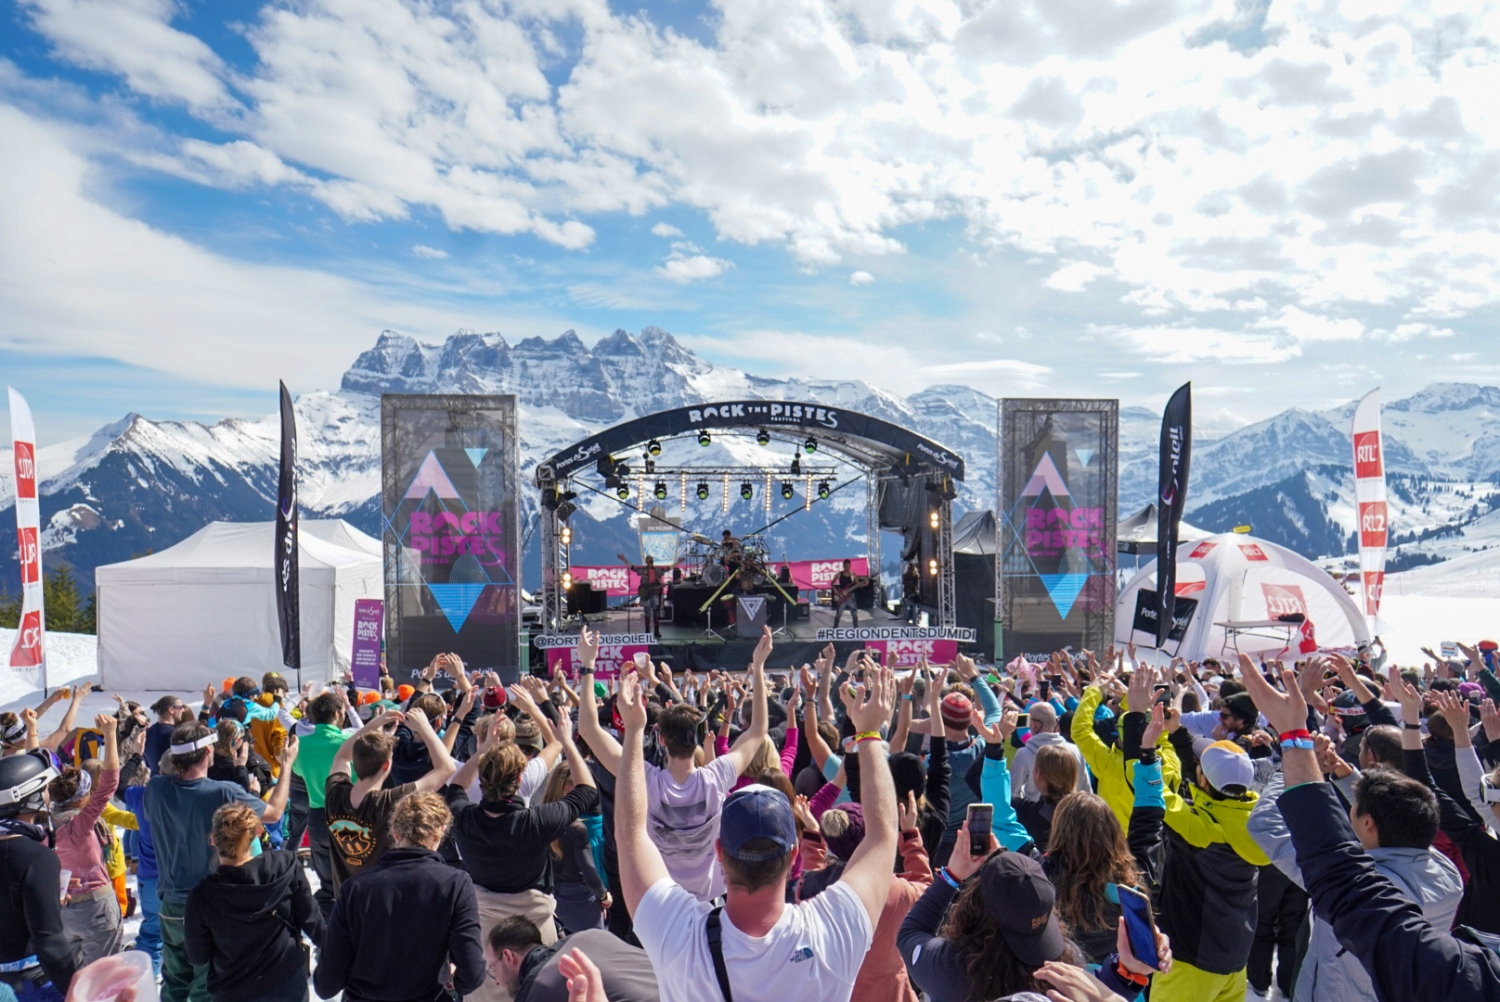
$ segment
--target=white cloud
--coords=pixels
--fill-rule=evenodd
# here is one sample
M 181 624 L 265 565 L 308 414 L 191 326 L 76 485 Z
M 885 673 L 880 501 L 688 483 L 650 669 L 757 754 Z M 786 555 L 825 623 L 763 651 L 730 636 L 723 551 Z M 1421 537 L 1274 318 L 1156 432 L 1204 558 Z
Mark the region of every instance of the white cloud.
M 849 285 L 857 287 L 871 284 L 876 281 L 875 277 L 872 273 L 862 270 L 857 270 L 850 274 L 849 279 Z
M 1301 353 L 1295 345 L 1287 345 L 1271 335 L 1248 333 L 1235 333 L 1203 328 L 1169 328 L 1155 327 L 1117 331 L 1127 347 L 1156 362 L 1167 364 L 1188 364 L 1209 361 L 1228 363 L 1272 363 L 1284 361 Z
M 990 359 L 984 360 L 927 366 L 924 372 L 941 379 L 961 379 L 971 383 L 991 381 L 996 378 L 1003 378 L 1009 386 L 1030 390 L 1041 388 L 1054 370 L 1047 366 L 1014 359 Z
M 1500 302 L 1500 250 L 1489 227 L 1500 206 L 1500 120 L 1489 97 L 1500 69 L 1500 19 L 1493 6 L 1385 2 L 1355 15 L 1320 0 L 1090 0 L 959 3 L 948 0 L 741 0 L 713 4 L 712 28 L 702 39 L 655 26 L 645 14 L 613 14 L 605 0 L 541 0 L 435 5 L 406 0 L 319 0 L 267 5 L 245 25 L 253 68 L 232 74 L 205 43 L 174 26 L 174 0 L 24 0 L 24 9 L 64 59 L 117 75 L 138 95 L 182 103 L 225 135 L 223 143 L 184 142 L 181 155 L 215 184 L 293 186 L 355 221 L 398 219 L 428 207 L 452 229 L 535 236 L 569 249 L 593 245 L 592 217 L 680 206 L 701 211 L 723 241 L 782 244 L 804 268 L 830 267 L 853 255 L 903 253 L 910 226 L 958 220 L 972 243 L 1059 265 L 1044 286 L 1102 303 L 1099 277 L 1121 285 L 1097 323 L 1162 331 L 1245 326 L 1251 355 L 1357 338 L 1366 326 L 1401 341 L 1404 327 L 1469 316 Z M 673 280 L 702 278 L 723 260 L 685 253 L 659 270 Z M 677 239 L 677 228 L 658 222 L 654 235 Z
M 144 96 L 182 103 L 201 112 L 221 113 L 238 106 L 224 85 L 225 66 L 211 48 L 196 36 L 173 28 L 170 22 L 179 9 L 175 0 L 21 0 L 21 7 L 29 13 L 36 28 L 54 43 L 60 55 L 79 65 L 123 76 L 131 88 Z
M 687 255 L 675 253 L 667 258 L 663 265 L 656 268 L 656 273 L 672 282 L 687 283 L 717 278 L 734 265 L 730 261 L 701 254 Z
M 1068 263 L 1052 273 L 1044 283 L 1045 287 L 1059 291 L 1070 292 L 1080 292 L 1094 279 L 1109 273 L 1110 269 L 1085 261 Z
M 401 301 L 385 286 L 361 283 L 316 270 L 237 262 L 121 215 L 97 201 L 98 187 L 87 160 L 67 147 L 54 130 L 9 105 L 0 105 L 0 212 L 0 315 L 5 315 L 5 345 L 19 350 L 106 357 L 219 385 L 272 387 L 284 376 L 304 386 L 333 385 L 354 352 L 368 345 L 372 332 L 387 327 L 438 338 L 477 321 L 476 316 Z
M 421 244 L 417 244 L 412 246 L 411 250 L 414 256 L 425 259 L 434 260 L 440 260 L 448 258 L 448 253 L 440 249 Z

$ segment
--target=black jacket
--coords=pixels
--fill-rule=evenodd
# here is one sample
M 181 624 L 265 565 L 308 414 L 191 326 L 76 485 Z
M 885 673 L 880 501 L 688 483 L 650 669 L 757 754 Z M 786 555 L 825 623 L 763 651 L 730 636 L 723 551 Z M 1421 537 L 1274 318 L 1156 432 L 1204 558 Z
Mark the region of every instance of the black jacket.
M 549 894 L 553 893 L 553 860 L 550 847 L 583 813 L 597 809 L 598 800 L 595 788 L 578 785 L 558 802 L 529 805 L 515 796 L 473 805 L 462 788 L 448 784 L 441 791 L 454 817 L 452 833 L 474 883 L 496 893 L 508 894 L 533 889 Z
M 50 981 L 61 991 L 66 991 L 75 973 L 75 962 L 68 935 L 64 929 L 59 893 L 61 867 L 57 855 L 44 844 L 26 835 L 0 838 L 0 962 L 14 962 L 36 954 Z
M 486 976 L 477 903 L 472 880 L 467 873 L 446 865 L 437 853 L 422 849 L 394 848 L 341 886 L 331 914 L 313 981 L 318 995 L 326 1000 L 342 990 L 345 1002 L 431 1002 L 441 996 L 450 958 L 455 968 L 454 985 L 461 995 L 469 995 L 482 985 Z
M 535 946 L 523 959 L 520 973 L 521 983 L 514 1002 L 567 1002 L 570 997 L 566 980 L 557 969 L 560 956 L 573 949 L 580 949 L 600 969 L 606 994 L 612 1002 L 659 1002 L 659 991 L 656 975 L 644 950 L 626 943 L 605 930 L 584 930 L 558 940 L 553 946 Z
M 1317 915 L 1332 926 L 1340 943 L 1355 955 L 1371 976 L 1378 999 L 1408 1002 L 1500 1002 L 1500 957 L 1486 948 L 1468 943 L 1428 924 L 1418 906 L 1412 903 L 1379 871 L 1354 836 L 1345 813 L 1329 783 L 1309 783 L 1288 790 L 1276 801 L 1289 828 L 1300 869 Z
M 1432 788 L 1438 802 L 1440 829 L 1460 851 L 1469 876 L 1456 918 L 1456 923 L 1492 934 L 1500 934 L 1500 843 L 1481 821 L 1476 820 L 1472 811 L 1465 810 L 1466 801 L 1455 801 L 1444 787 L 1437 783 L 1428 769 L 1428 760 L 1421 751 L 1407 750 L 1404 757 L 1404 773 Z
M 290 979 L 296 970 L 306 971 L 307 957 L 301 943 L 302 932 L 315 944 L 321 944 L 325 926 L 303 870 L 294 851 L 274 851 L 256 857 L 241 866 L 221 866 L 189 892 L 184 919 L 185 950 L 191 964 L 209 966 L 207 985 L 215 1002 L 250 1002 Z

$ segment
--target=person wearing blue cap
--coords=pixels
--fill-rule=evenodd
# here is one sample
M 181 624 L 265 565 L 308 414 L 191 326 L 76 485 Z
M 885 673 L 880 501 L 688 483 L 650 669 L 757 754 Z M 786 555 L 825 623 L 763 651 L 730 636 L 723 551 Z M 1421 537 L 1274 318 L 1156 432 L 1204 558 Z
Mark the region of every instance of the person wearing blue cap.
M 786 886 L 799 840 L 791 803 L 777 790 L 755 784 L 732 794 L 723 804 L 716 850 L 728 888 L 722 909 L 700 901 L 673 881 L 647 831 L 647 791 L 643 759 L 645 708 L 638 679 L 630 675 L 622 685 L 618 708 L 625 728 L 623 759 L 616 794 L 616 817 L 623 892 L 638 935 L 659 977 L 662 1002 L 696 1002 L 721 996 L 727 1002 L 789 1002 L 795 998 L 847 1002 L 887 898 L 898 839 L 895 791 L 879 729 L 892 718 L 897 690 L 891 670 L 879 669 L 866 687 L 851 686 L 843 694 L 858 748 L 865 835 L 837 883 L 806 903 L 786 904 Z M 757 686 L 766 684 L 757 670 Z

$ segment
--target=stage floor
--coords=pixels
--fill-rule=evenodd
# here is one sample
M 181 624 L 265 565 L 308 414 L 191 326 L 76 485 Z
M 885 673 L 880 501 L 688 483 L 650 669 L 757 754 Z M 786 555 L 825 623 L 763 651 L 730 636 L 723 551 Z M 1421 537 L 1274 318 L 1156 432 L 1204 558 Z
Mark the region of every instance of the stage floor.
M 724 624 L 720 610 L 714 609 L 713 627 L 717 637 L 700 626 L 678 625 L 663 621 L 660 632 L 660 643 L 664 645 L 734 643 L 743 640 L 733 628 Z M 808 619 L 787 618 L 785 625 L 777 614 L 767 618 L 778 641 L 806 643 L 814 642 L 818 630 L 834 627 L 833 610 L 827 606 L 810 606 Z M 604 613 L 585 617 L 590 629 L 609 634 L 636 633 L 644 630 L 644 621 L 640 609 L 628 608 L 611 609 Z M 901 618 L 880 608 L 859 611 L 859 625 L 899 625 Z M 575 616 L 564 629 L 568 632 L 577 631 L 578 622 Z M 850 617 L 846 612 L 841 618 L 840 626 L 851 626 Z

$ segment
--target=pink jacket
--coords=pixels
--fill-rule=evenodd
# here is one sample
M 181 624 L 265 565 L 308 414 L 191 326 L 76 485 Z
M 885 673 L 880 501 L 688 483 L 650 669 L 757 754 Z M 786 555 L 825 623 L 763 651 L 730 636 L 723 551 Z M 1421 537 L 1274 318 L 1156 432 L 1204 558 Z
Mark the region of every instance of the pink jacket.
M 72 874 L 68 893 L 74 895 L 94 890 L 111 882 L 104 861 L 104 851 L 94 828 L 119 784 L 119 769 L 101 771 L 87 802 L 76 814 L 55 829 L 55 850 L 63 869 L 70 870 Z

